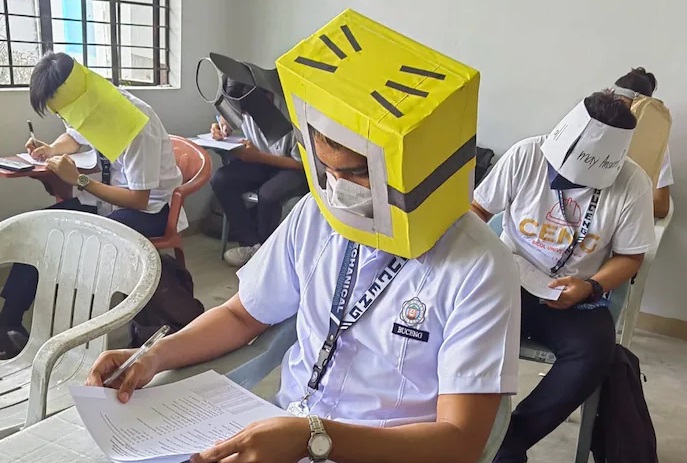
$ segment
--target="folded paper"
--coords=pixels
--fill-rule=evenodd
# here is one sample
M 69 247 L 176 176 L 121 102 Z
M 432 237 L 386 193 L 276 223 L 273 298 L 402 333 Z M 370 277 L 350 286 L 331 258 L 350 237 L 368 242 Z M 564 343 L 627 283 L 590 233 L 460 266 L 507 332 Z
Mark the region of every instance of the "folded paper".
M 58 115 L 77 131 L 97 150 L 112 162 L 124 152 L 149 121 L 148 117 L 122 94 L 119 90 L 103 77 L 74 61 L 74 65 L 70 75 L 48 102 L 48 108 Z
M 625 161 L 634 129 L 623 129 L 610 126 L 592 118 L 589 114 L 584 103 L 580 103 L 562 119 L 548 137 L 542 146 L 542 150 L 547 160 L 556 171 L 566 179 L 575 184 L 593 188 L 603 189 L 613 184 Z
M 219 112 L 234 130 L 240 130 L 243 120 L 243 113 L 249 114 L 264 135 L 269 145 L 274 144 L 292 131 L 293 127 L 287 115 L 273 104 L 273 98 L 283 98 L 283 93 L 276 69 L 267 70 L 253 64 L 240 62 L 226 56 L 215 53 L 210 53 L 209 57 L 201 59 L 198 64 L 196 72 L 196 84 L 199 92 L 204 100 L 214 105 Z M 207 95 L 201 88 L 201 67 L 204 62 L 209 62 L 216 71 L 218 76 L 218 87 L 214 94 Z M 231 95 L 226 90 L 231 83 L 243 84 L 248 90 L 244 95 Z
M 414 258 L 426 252 L 457 219 L 469 210 L 474 178 L 479 72 L 410 39 L 352 10 L 347 10 L 278 59 L 277 67 L 292 121 L 296 127 L 311 192 L 330 225 L 345 238 L 403 257 Z M 314 152 L 312 128 L 367 158 L 373 201 L 373 217 L 369 218 L 328 206 L 325 171 Z

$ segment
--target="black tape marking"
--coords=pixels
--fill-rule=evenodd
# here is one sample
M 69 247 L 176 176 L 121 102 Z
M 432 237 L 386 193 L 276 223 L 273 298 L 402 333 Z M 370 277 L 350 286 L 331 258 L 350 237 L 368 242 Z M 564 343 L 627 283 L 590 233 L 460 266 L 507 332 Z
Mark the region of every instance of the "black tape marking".
M 323 34 L 319 37 L 322 42 L 333 52 L 337 55 L 337 57 L 341 59 L 345 59 L 347 56 L 344 51 L 335 44 L 328 36 Z
M 473 137 L 440 165 L 433 172 L 411 191 L 407 193 L 403 193 L 391 187 L 388 187 L 388 194 L 389 204 L 397 207 L 407 213 L 412 212 L 424 202 L 428 197 L 472 159 L 476 156 L 476 137 Z
M 297 63 L 317 69 L 328 72 L 333 73 L 337 70 L 337 66 L 332 65 L 300 56 L 295 59 Z
M 372 91 L 371 95 L 376 101 L 392 114 L 396 117 L 399 118 L 403 116 L 403 113 L 377 91 Z
M 359 43 L 347 25 L 344 25 L 340 27 L 346 37 L 354 50 L 354 51 L 358 52 L 362 50 L 362 49 Z
M 426 77 L 433 78 L 439 80 L 445 80 L 446 76 L 445 74 L 442 74 L 431 71 L 426 70 L 403 65 L 400 70 L 402 72 L 418 75 Z
M 386 82 L 386 86 L 393 89 L 404 92 L 404 93 L 421 97 L 426 98 L 429 94 L 428 92 L 413 88 L 393 81 L 389 80 Z

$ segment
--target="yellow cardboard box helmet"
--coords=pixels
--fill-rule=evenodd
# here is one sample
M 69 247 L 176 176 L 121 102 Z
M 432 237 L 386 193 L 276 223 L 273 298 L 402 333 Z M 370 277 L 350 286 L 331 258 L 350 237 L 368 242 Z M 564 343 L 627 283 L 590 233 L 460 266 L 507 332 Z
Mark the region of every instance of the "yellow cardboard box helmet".
M 101 76 L 73 60 L 73 66 L 69 76 L 47 103 L 48 108 L 81 134 L 92 146 L 110 160 L 114 161 L 124 152 L 143 129 L 149 120 L 148 116 L 127 99 L 114 85 Z
M 350 240 L 407 258 L 415 258 L 428 251 L 453 223 L 469 210 L 474 182 L 475 153 L 479 75 L 477 71 L 412 40 L 352 10 L 347 10 L 277 60 L 277 67 L 291 119 L 295 126 L 311 192 L 328 223 L 339 233 Z M 367 158 L 374 214 L 369 218 L 328 206 L 325 169 L 314 150 L 313 135 L 315 131 Z

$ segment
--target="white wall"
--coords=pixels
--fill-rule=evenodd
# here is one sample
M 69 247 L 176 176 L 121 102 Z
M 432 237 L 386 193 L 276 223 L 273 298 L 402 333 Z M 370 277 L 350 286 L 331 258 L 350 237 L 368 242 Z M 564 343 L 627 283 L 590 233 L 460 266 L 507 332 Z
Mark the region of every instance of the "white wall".
M 212 107 L 201 100 L 197 93 L 195 85 L 195 70 L 197 61 L 214 50 L 234 55 L 241 44 L 230 24 L 230 2 L 222 0 L 197 0 L 184 2 L 184 9 L 180 11 L 181 0 L 173 0 L 171 25 L 181 21 L 182 38 L 179 34 L 179 27 L 173 28 L 171 36 L 172 61 L 182 58 L 180 77 L 177 72 L 172 78 L 173 83 L 181 83 L 181 88 L 152 89 L 134 90 L 135 94 L 150 104 L 157 112 L 170 133 L 189 137 L 207 130 L 214 117 Z M 46 141 L 52 141 L 61 131 L 63 127 L 57 118 L 50 116 L 41 120 L 30 107 L 27 89 L 11 90 L 0 90 L 0 155 L 5 156 L 21 152 L 28 137 L 26 119 L 32 119 L 37 137 Z M 54 199 L 47 195 L 39 182 L 28 179 L 0 179 L 0 220 L 18 213 L 50 205 Z M 191 221 L 204 217 L 211 193 L 209 186 L 187 200 L 187 212 Z
M 687 73 L 687 56 L 682 50 L 687 34 L 684 23 L 687 7 L 681 0 L 666 0 L 652 4 L 638 0 L 579 0 L 572 2 L 494 0 L 490 1 L 466 0 L 367 0 L 347 1 L 292 0 L 288 1 L 260 0 L 241 2 L 233 0 L 232 12 L 241 16 L 245 24 L 253 24 L 247 56 L 258 64 L 267 66 L 299 40 L 309 35 L 346 7 L 350 7 L 444 53 L 456 58 L 480 70 L 482 74 L 478 136 L 480 144 L 490 147 L 500 154 L 520 138 L 549 131 L 562 116 L 584 96 L 609 84 L 632 67 L 643 66 L 656 74 L 659 82 L 658 97 L 667 102 L 673 114 L 674 125 L 671 145 L 676 186 L 673 190 L 677 211 L 654 266 L 644 301 L 645 310 L 658 315 L 687 320 L 687 307 L 683 302 L 684 273 L 687 269 L 687 93 L 683 78 Z

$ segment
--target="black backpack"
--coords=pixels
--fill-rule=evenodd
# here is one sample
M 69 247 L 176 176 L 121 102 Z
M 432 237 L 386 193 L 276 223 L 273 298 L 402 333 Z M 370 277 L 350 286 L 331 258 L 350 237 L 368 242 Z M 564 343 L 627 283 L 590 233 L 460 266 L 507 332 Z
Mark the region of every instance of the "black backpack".
M 591 448 L 595 463 L 658 463 L 656 435 L 644 396 L 642 382 L 646 382 L 646 378 L 640 371 L 639 359 L 629 350 L 622 346 L 616 345 L 613 361 L 602 388 L 598 412 L 594 425 Z
M 477 147 L 476 150 L 476 157 L 475 180 L 475 186 L 479 185 L 484 178 L 487 174 L 490 169 L 492 161 L 494 154 L 493 150 L 487 148 Z
M 130 347 L 139 347 L 144 343 L 163 325 L 170 325 L 170 330 L 168 334 L 178 331 L 204 312 L 203 304 L 193 297 L 193 281 L 190 273 L 173 257 L 169 255 L 161 255 L 162 270 L 160 282 L 153 296 L 146 306 L 135 316 L 129 327 L 131 340 Z

